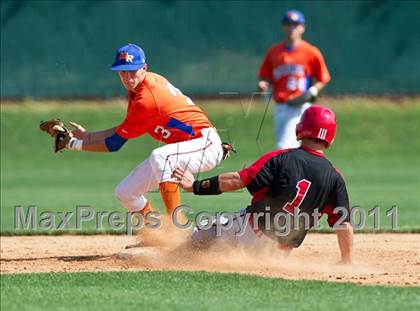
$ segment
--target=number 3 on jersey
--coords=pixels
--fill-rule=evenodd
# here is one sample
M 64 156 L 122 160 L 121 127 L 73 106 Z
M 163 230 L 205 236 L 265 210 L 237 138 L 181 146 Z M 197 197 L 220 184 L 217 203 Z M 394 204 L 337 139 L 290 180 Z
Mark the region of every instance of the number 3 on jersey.
M 294 215 L 294 213 L 295 209 L 298 213 L 299 207 L 303 201 L 306 196 L 309 189 L 311 185 L 311 182 L 305 179 L 302 179 L 297 183 L 296 188 L 298 189 L 297 193 L 295 197 L 291 202 L 287 202 L 283 207 L 284 210 L 288 213 L 292 215 Z
M 171 132 L 163 127 L 164 126 L 158 125 L 157 125 L 154 130 L 154 133 L 159 134 L 161 135 L 163 139 L 167 139 L 171 136 Z

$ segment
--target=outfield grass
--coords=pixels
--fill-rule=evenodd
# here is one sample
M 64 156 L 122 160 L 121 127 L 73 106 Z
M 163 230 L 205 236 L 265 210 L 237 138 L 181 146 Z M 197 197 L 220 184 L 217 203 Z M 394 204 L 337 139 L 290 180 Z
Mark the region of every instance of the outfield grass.
M 39 121 L 58 116 L 66 121 L 72 120 L 80 123 L 90 130 L 99 130 L 117 125 L 124 118 L 124 102 L 109 104 L 45 104 L 37 102 L 28 102 L 21 105 L 2 105 L 1 122 L 1 228 L 2 234 L 14 232 L 14 206 L 38 205 L 38 214 L 42 211 L 74 211 L 77 205 L 89 205 L 100 211 L 123 211 L 114 197 L 114 187 L 159 144 L 146 136 L 129 142 L 118 153 L 106 154 L 97 154 L 66 151 L 57 155 L 52 152 L 51 139 L 38 130 Z M 405 230 L 420 230 L 420 145 L 417 141 L 420 130 L 420 100 L 416 99 L 402 105 L 397 105 L 384 101 L 378 103 L 362 99 L 355 103 L 349 100 L 330 100 L 326 102 L 336 110 L 339 124 L 338 136 L 332 149 L 328 151 L 328 156 L 344 174 L 348 185 L 352 205 L 359 205 L 367 210 L 379 205 L 381 209 L 381 229 L 389 229 L 391 224 L 390 217 L 385 217 L 385 211 L 397 204 L 399 228 Z M 218 174 L 224 171 L 237 170 L 252 163 L 259 155 L 275 148 L 271 109 L 262 124 L 265 108 L 264 104 L 242 101 L 242 105 L 218 101 L 207 102 L 202 106 L 220 132 L 224 140 L 229 140 L 235 144 L 239 152 L 208 175 Z M 196 212 L 201 210 L 216 211 L 234 211 L 246 206 L 251 197 L 243 191 L 212 197 L 195 197 L 189 194 L 183 194 L 183 202 L 193 207 Z M 163 206 L 158 193 L 153 193 L 148 196 L 156 208 L 162 210 Z M 93 222 L 84 225 L 82 229 L 92 232 L 95 228 Z
M 351 310 L 414 310 L 420 308 L 420 288 L 395 288 L 379 286 L 359 286 L 351 284 L 328 283 L 316 281 L 291 281 L 280 279 L 270 279 L 244 275 L 197 272 L 121 272 L 117 273 L 76 273 L 66 274 L 62 273 L 7 275 L 1 275 L 1 310 L 41 310 L 52 309 L 105 310 L 109 309 L 130 310 L 260 310 Z

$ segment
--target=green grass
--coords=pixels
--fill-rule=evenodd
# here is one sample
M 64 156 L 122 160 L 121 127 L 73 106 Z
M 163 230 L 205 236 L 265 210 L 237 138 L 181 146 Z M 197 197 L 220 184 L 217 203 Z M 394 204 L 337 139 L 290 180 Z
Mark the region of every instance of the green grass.
M 11 275 L 1 275 L 2 296 L 1 310 L 43 310 L 47 309 L 74 310 L 192 310 L 299 310 L 413 310 L 420 308 L 420 288 L 396 288 L 376 286 L 360 286 L 349 284 L 328 283 L 316 281 L 291 281 L 280 279 L 272 279 L 234 274 L 223 274 L 199 272 L 120 272 L 116 273 L 76 273 L 66 274 L 62 273 Z
M 159 144 L 146 136 L 129 142 L 118 153 L 106 154 L 97 154 L 66 151 L 57 155 L 52 152 L 51 139 L 38 130 L 39 121 L 58 116 L 66 121 L 72 120 L 80 123 L 90 130 L 99 130 L 117 125 L 123 120 L 125 108 L 122 102 L 110 104 L 46 104 L 38 102 L 27 102 L 20 105 L 2 105 L 1 120 L 1 232 L 10 233 L 17 232 L 14 228 L 14 206 L 37 205 L 39 213 L 43 211 L 74 211 L 77 205 L 89 205 L 100 211 L 124 211 L 114 197 L 114 187 Z M 398 105 L 384 100 L 378 103 L 364 99 L 352 100 L 330 100 L 326 103 L 335 109 L 339 123 L 338 136 L 332 149 L 328 151 L 328 156 L 345 175 L 352 205 L 359 205 L 367 210 L 377 205 L 381 206 L 381 229 L 390 229 L 390 218 L 385 216 L 385 211 L 397 204 L 399 227 L 403 230 L 420 230 L 420 144 L 416 141 L 420 128 L 420 102 L 417 98 Z M 252 163 L 262 153 L 272 150 L 275 144 L 274 139 L 271 109 L 268 113 L 258 135 L 265 108 L 263 103 L 256 102 L 251 104 L 243 99 L 242 105 L 219 101 L 196 102 L 207 112 L 224 139 L 232 141 L 240 152 L 206 175 L 219 174 L 224 171 L 237 170 Z M 183 193 L 183 202 L 193 207 L 195 211 L 233 211 L 244 207 L 251 201 L 248 192 L 242 191 L 204 198 Z M 163 210 L 159 193 L 151 193 L 148 197 L 157 209 Z M 82 231 L 95 231 L 94 222 L 83 225 Z M 110 229 L 105 224 L 101 230 Z M 367 224 L 373 224 L 370 218 Z

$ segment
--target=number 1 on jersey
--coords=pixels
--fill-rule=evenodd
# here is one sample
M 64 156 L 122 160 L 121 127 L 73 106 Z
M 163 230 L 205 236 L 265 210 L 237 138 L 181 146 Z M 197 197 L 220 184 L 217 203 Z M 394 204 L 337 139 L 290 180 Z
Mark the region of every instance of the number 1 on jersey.
M 296 208 L 298 212 L 299 207 L 303 201 L 306 196 L 309 189 L 311 185 L 311 182 L 305 179 L 301 179 L 297 184 L 296 187 L 298 190 L 296 195 L 292 202 L 287 202 L 283 207 L 283 209 L 287 212 L 292 215 L 294 215 L 294 212 Z

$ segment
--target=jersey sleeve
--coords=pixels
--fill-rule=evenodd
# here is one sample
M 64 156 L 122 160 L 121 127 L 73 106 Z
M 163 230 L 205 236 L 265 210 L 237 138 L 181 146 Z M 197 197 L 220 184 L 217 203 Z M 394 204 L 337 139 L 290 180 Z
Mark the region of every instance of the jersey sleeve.
M 272 81 L 273 80 L 272 73 L 272 67 L 270 59 L 271 51 L 271 49 L 266 55 L 261 65 L 258 73 L 258 77 L 265 80 Z
M 332 227 L 336 224 L 338 220 L 344 216 L 346 216 L 342 219 L 341 224 L 344 222 L 350 222 L 350 209 L 348 193 L 346 187 L 345 182 L 342 176 L 338 172 L 336 182 L 329 200 L 330 204 L 326 205 L 322 212 L 328 215 L 327 221 L 330 227 Z M 334 209 L 339 207 L 345 211 L 334 212 Z
M 321 53 L 318 49 L 316 49 L 315 54 L 312 65 L 313 67 L 313 71 L 312 76 L 313 76 L 319 81 L 323 83 L 328 83 L 331 79 L 328 69 L 325 63 L 325 61 Z
M 274 151 L 266 154 L 260 158 L 251 165 L 238 172 L 242 181 L 247 188 L 250 193 L 253 194 L 264 188 L 270 187 L 273 183 L 276 169 L 277 165 L 277 162 L 274 157 L 280 153 L 278 151 Z
M 127 114 L 123 122 L 118 126 L 116 130 L 116 134 L 127 140 L 138 137 L 146 133 L 152 129 L 155 122 L 155 118 L 158 114 L 157 110 L 155 111 L 153 104 L 148 107 L 144 107 L 134 102 L 128 109 Z

